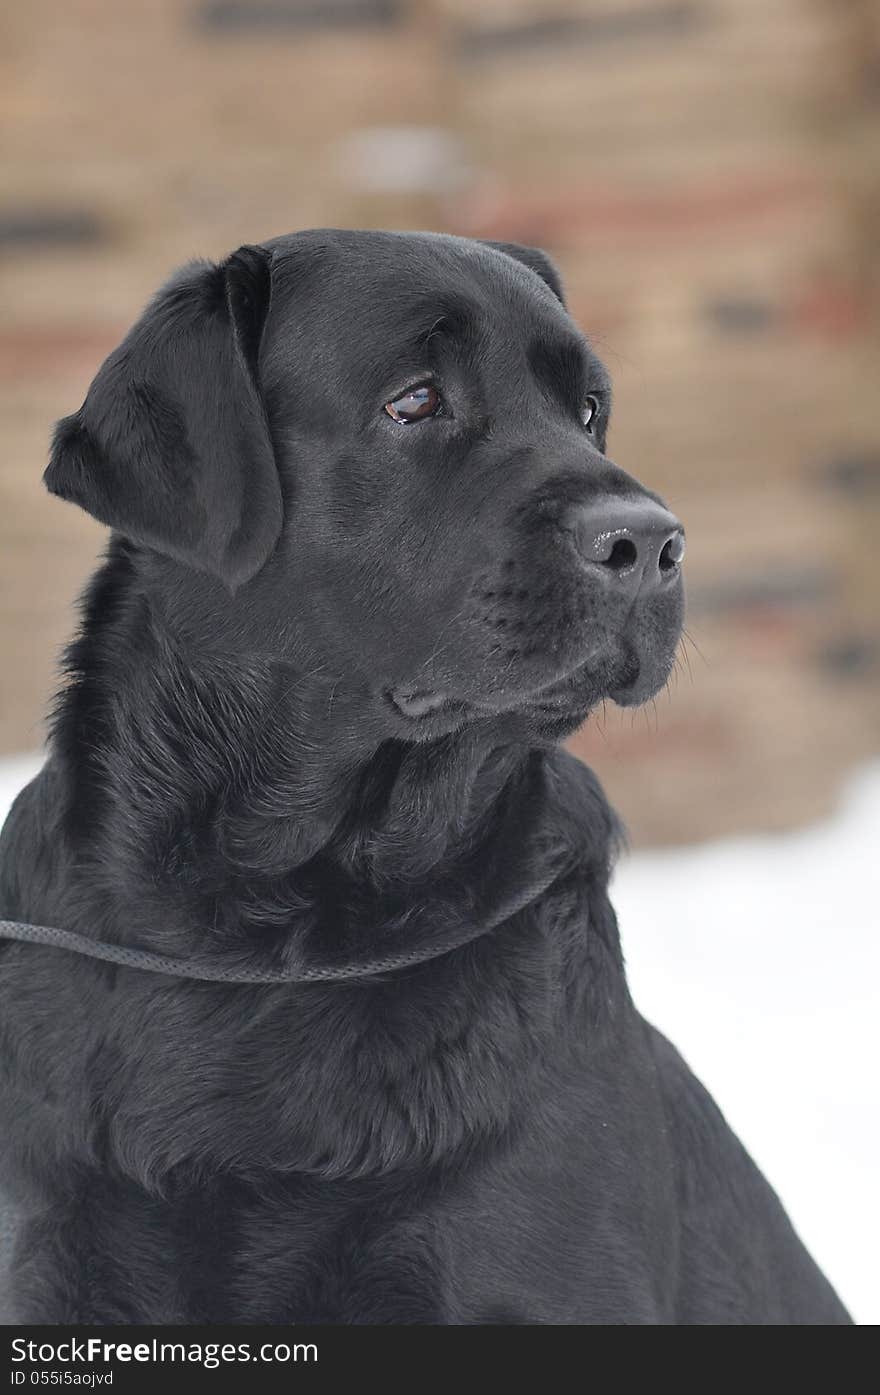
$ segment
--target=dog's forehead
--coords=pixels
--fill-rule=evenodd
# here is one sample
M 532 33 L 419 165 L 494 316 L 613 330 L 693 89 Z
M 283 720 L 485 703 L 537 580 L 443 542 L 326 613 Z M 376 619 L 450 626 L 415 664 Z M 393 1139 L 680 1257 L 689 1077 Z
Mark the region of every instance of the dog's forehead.
M 524 265 L 491 245 L 473 239 L 441 233 L 330 229 L 317 229 L 273 239 L 262 245 L 271 252 L 276 275 L 307 275 L 310 267 L 317 270 L 321 267 L 347 285 L 382 285 L 391 280 L 404 286 L 413 283 L 441 288 L 453 280 L 477 284 L 528 284 L 535 293 L 544 283 Z
M 520 337 L 579 334 L 551 288 L 533 271 L 506 254 L 474 240 L 441 234 L 329 230 L 317 230 L 274 240 L 264 245 L 273 253 L 273 319 L 277 330 L 320 330 L 321 334 L 350 346 L 391 347 L 395 341 L 429 333 L 440 322 L 457 329 L 478 328 L 483 336 L 492 332 Z

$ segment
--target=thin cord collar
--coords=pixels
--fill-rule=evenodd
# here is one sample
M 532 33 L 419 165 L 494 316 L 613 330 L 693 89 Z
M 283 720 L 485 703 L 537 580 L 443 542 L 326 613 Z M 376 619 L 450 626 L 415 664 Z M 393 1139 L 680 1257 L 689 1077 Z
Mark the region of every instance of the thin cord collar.
M 266 966 L 228 966 L 215 962 L 176 958 L 136 948 L 96 940 L 72 931 L 0 918 L 0 939 L 40 944 L 127 967 L 183 979 L 254 984 L 328 982 L 368 978 L 431 961 L 473 942 L 494 930 L 538 900 L 560 875 L 561 867 L 556 863 L 551 865 L 542 878 L 521 890 L 485 922 L 455 926 L 432 942 L 414 948 L 404 949 L 371 959 L 278 968 Z

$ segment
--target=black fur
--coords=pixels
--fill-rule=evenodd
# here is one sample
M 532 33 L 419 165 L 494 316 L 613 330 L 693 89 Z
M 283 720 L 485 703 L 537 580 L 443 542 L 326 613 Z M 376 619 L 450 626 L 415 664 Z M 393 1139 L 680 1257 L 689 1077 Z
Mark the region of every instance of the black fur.
M 316 954 L 374 957 L 388 942 L 428 941 L 454 924 L 486 922 L 514 887 L 556 877 L 538 901 L 467 947 L 377 979 L 311 986 L 240 986 L 171 980 L 27 944 L 1 946 L 3 1176 L 21 1214 L 10 1320 L 38 1322 L 839 1323 L 847 1314 L 794 1235 L 779 1203 L 675 1051 L 639 1017 L 629 998 L 607 885 L 618 829 L 594 776 L 556 745 L 603 697 L 638 703 L 666 681 L 682 618 L 681 582 L 624 606 L 578 562 L 565 511 L 599 496 L 644 500 L 648 492 L 604 457 L 608 378 L 564 310 L 558 275 L 540 252 L 437 236 L 317 232 L 243 249 L 221 267 L 194 264 L 172 280 L 100 371 L 81 411 L 59 426 L 46 483 L 113 526 L 108 558 L 88 590 L 44 770 L 17 800 L 0 844 L 0 913 L 164 951 L 305 966 Z M 442 389 L 445 413 L 406 427 L 382 407 L 430 375 Z M 589 435 L 578 414 L 587 393 L 600 407 Z

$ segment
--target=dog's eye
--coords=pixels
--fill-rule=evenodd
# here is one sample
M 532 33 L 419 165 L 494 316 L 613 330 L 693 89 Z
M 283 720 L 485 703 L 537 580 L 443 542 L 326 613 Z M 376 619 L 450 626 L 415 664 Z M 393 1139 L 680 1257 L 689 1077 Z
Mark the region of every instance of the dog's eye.
M 581 419 L 585 428 L 592 434 L 599 411 L 599 404 L 597 398 L 593 396 L 588 396 L 585 401 L 581 410 Z
M 384 410 L 395 421 L 404 424 L 411 424 L 437 415 L 442 406 L 442 399 L 437 389 L 431 385 L 427 384 L 412 388 L 400 397 L 385 404 Z

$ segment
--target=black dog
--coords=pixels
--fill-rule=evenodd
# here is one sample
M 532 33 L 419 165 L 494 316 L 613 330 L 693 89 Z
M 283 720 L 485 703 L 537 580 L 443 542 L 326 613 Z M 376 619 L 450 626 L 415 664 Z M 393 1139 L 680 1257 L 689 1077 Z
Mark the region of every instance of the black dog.
M 100 371 L 81 410 L 58 426 L 46 484 L 114 528 L 108 559 L 90 586 L 45 769 L 18 799 L 3 835 L 0 915 L 234 970 L 277 969 L 292 983 L 199 983 L 31 944 L 4 943 L 0 979 L 5 1180 L 18 1208 L 11 1311 L 18 1321 L 71 1323 L 843 1323 L 848 1315 L 793 1233 L 780 1204 L 674 1049 L 638 1016 L 629 998 L 607 885 L 617 826 L 594 776 L 555 745 L 604 698 L 635 705 L 659 690 L 669 673 L 682 621 L 682 528 L 655 497 L 605 457 L 609 380 L 564 309 L 556 272 L 540 252 L 443 236 L 329 231 L 297 234 L 177 274 Z

